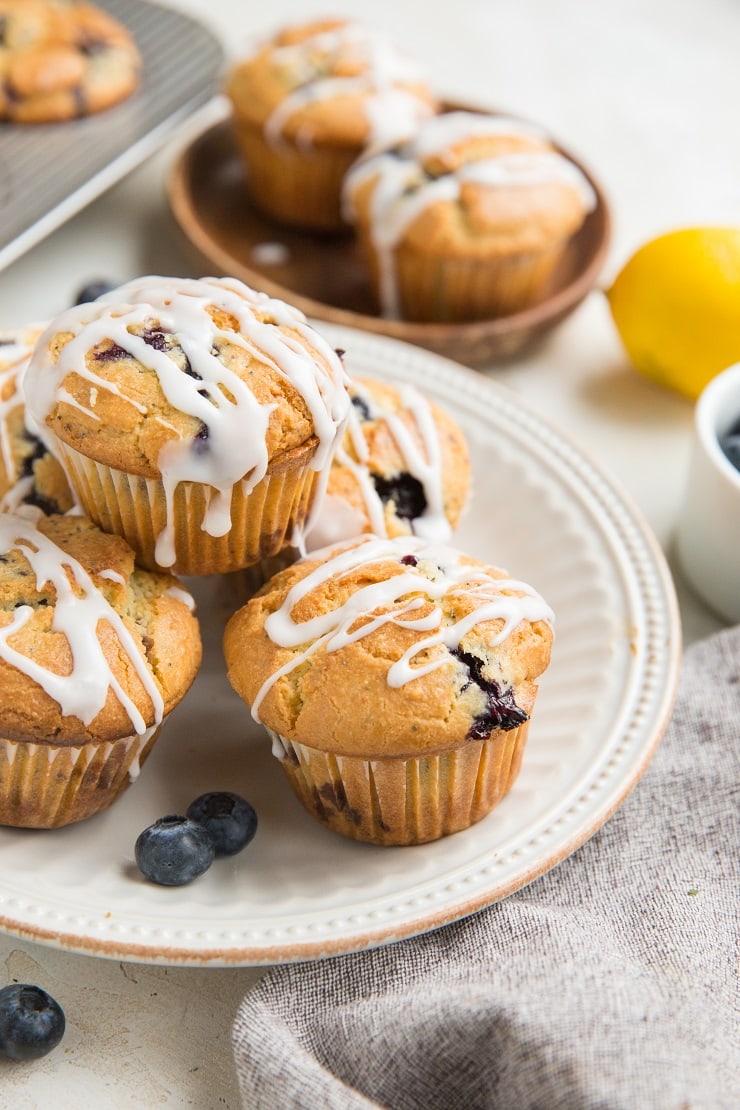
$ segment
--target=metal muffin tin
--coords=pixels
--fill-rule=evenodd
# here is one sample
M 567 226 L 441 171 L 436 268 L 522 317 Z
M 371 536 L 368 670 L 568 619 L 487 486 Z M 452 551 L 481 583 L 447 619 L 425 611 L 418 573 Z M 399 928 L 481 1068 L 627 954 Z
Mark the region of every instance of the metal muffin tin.
M 224 48 L 211 32 L 185 15 L 142 0 L 95 0 L 131 31 L 143 58 L 143 69 L 139 90 L 120 104 L 99 114 L 67 122 L 44 125 L 24 125 L 0 122 L 0 269 L 4 268 L 159 149 L 166 137 L 218 92 L 224 63 Z

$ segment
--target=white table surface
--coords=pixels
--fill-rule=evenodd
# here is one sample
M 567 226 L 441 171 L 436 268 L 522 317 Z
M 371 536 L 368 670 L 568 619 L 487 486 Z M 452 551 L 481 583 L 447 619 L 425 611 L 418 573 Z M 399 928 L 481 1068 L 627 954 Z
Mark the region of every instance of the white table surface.
M 673 227 L 706 223 L 740 223 L 740 149 L 736 125 L 740 7 L 734 0 L 556 0 L 460 0 L 444 6 L 410 0 L 374 0 L 372 5 L 342 0 L 318 6 L 305 0 L 275 0 L 259 8 L 242 0 L 170 0 L 170 4 L 203 20 L 223 39 L 229 57 L 237 57 L 255 35 L 263 35 L 282 24 L 334 13 L 369 19 L 423 61 L 445 95 L 503 108 L 538 121 L 590 166 L 607 191 L 614 213 L 614 236 L 603 285 L 643 240 Z M 85 957 L 6 937 L 0 939 L 0 956 L 6 965 L 0 980 L 38 982 L 64 1003 L 69 1025 L 61 1047 L 40 1062 L 16 1064 L 0 1059 L 0 1104 L 17 1110 L 52 1105 L 58 1110 L 76 1110 L 85 1104 L 103 1107 L 238 1107 L 239 1097 L 230 1054 L 230 1026 L 238 1001 L 264 969 L 170 969 Z M 671 545 L 688 463 L 693 404 L 643 379 L 630 366 L 613 327 L 603 295 L 597 291 L 535 352 L 485 372 L 513 389 L 579 445 L 618 481 L 650 522 L 673 567 Z M 167 169 L 184 136 L 178 135 L 164 150 L 0 274 L 0 327 L 48 318 L 66 307 L 81 284 L 100 275 L 121 281 L 144 273 L 193 274 L 169 219 L 164 190 Z M 686 644 L 722 626 L 675 574 Z

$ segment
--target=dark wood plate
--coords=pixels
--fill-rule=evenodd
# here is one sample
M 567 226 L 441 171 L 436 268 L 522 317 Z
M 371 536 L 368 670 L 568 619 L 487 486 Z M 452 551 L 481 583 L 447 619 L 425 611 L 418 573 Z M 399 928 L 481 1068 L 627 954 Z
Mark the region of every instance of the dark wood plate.
M 513 355 L 535 341 L 571 312 L 594 286 L 605 259 L 610 237 L 610 213 L 602 190 L 585 167 L 568 154 L 589 179 L 597 195 L 597 204 L 570 245 L 544 299 L 538 304 L 514 315 L 467 323 L 418 323 L 383 319 L 377 314 L 353 234 L 334 236 L 316 235 L 285 228 L 260 213 L 250 201 L 246 176 L 234 140 L 230 118 L 212 124 L 189 143 L 173 164 L 168 181 L 169 203 L 176 222 L 189 245 L 202 274 L 230 275 L 301 308 L 309 317 L 363 329 L 418 345 L 477 368 Z

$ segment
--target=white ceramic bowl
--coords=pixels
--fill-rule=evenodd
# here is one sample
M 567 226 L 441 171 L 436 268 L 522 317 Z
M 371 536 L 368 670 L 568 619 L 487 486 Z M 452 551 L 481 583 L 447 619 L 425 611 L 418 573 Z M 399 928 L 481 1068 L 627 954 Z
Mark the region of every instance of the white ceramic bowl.
M 676 536 L 676 551 L 682 570 L 697 592 L 712 609 L 729 623 L 740 623 L 740 474 L 720 446 L 720 440 L 740 418 L 740 363 L 722 372 L 707 385 L 698 400 L 695 411 L 693 448 L 683 505 Z

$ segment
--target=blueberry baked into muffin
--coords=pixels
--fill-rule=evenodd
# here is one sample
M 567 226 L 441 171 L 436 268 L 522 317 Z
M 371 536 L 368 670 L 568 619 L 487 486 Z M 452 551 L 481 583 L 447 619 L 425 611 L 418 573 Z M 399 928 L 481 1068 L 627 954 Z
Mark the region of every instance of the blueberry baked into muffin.
M 31 506 L 45 513 L 65 513 L 74 506 L 74 499 L 61 466 L 26 423 L 25 406 L 20 387 L 23 372 L 29 361 L 36 342 L 44 329 L 40 326 L 0 331 L 0 511 L 14 511 L 23 506 Z
M 425 322 L 455 322 L 490 318 L 519 311 L 545 297 L 554 271 L 595 202 L 594 190 L 576 165 L 556 150 L 546 135 L 530 125 L 501 116 L 459 110 L 441 114 L 422 122 L 410 141 L 358 161 L 347 173 L 344 186 L 345 213 L 355 229 L 382 315 Z
M 201 661 L 201 640 L 191 598 L 172 575 L 144 571 L 135 566 L 133 552 L 121 538 L 104 534 L 82 515 L 39 517 L 36 522 L 8 513 L 0 514 L 0 824 L 45 829 L 82 820 L 111 805 L 138 773 L 165 720 L 190 687 Z
M 510 788 L 519 771 L 539 678 L 550 662 L 553 614 L 532 587 L 451 548 L 412 537 L 385 539 L 367 536 L 302 560 L 276 575 L 227 623 L 224 648 L 230 682 L 273 738 L 273 748 L 297 796 L 311 813 L 330 828 L 352 838 L 379 844 L 417 844 L 462 830 L 485 816 Z
M 0 118 L 15 123 L 41 123 L 65 121 L 103 111 L 125 99 L 137 88 L 140 79 L 141 57 L 132 36 L 116 19 L 93 4 L 76 0 L 0 0 Z
M 413 133 L 419 121 L 437 109 L 435 99 L 419 66 L 374 29 L 351 20 L 325 20 L 287 27 L 234 67 L 225 88 L 233 104 L 236 139 L 245 163 L 250 196 L 262 210 L 282 223 L 320 231 L 337 231 L 345 226 L 341 209 L 341 187 L 346 170 L 363 151 L 401 141 Z
M 136 551 L 138 561 L 149 569 L 166 568 L 185 574 L 221 573 L 246 567 L 297 542 L 328 469 L 350 407 L 346 376 L 339 356 L 297 309 L 228 278 L 181 279 L 140 278 L 89 303 L 74 307 L 53 321 L 39 340 L 24 378 L 27 409 L 52 453 L 60 458 L 80 506 L 103 529 L 123 536 Z

